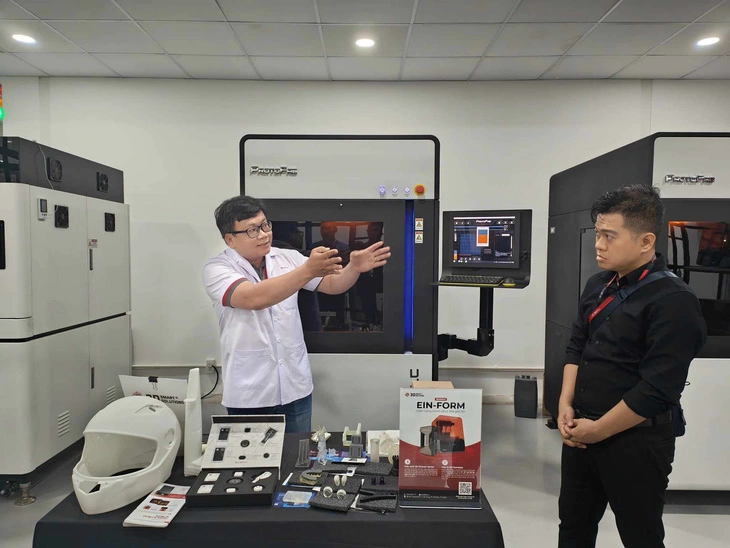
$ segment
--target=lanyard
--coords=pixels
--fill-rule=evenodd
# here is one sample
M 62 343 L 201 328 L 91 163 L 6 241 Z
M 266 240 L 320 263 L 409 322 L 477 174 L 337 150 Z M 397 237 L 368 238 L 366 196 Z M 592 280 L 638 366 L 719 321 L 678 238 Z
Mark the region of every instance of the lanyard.
M 589 324 L 590 323 L 614 300 L 615 296 L 611 295 L 601 302 L 597 307 L 590 315 L 588 319 Z M 647 275 L 651 269 L 654 263 L 655 257 L 647 266 L 643 272 L 638 279 L 639 282 L 644 279 Z M 604 294 L 606 290 L 617 278 L 618 274 L 616 273 L 612 279 L 608 282 L 599 295 L 599 302 Z

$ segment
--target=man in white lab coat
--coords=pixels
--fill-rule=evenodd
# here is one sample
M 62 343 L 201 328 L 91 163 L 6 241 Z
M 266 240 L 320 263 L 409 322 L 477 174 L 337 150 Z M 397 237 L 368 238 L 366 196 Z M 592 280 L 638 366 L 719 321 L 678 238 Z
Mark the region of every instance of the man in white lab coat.
M 297 292 L 302 288 L 332 295 L 343 293 L 355 284 L 360 274 L 385 265 L 391 250 L 380 241 L 365 249 L 351 253 L 349 263 L 343 269 L 338 249 L 314 248 L 308 258 L 293 250 L 272 248 L 272 224 L 267 220 L 263 202 L 248 196 L 237 196 L 223 202 L 215 211 L 216 223 L 228 249 L 208 261 L 203 269 L 203 281 L 218 317 L 221 340 L 221 355 L 223 367 L 223 404 L 230 414 L 286 414 L 286 432 L 311 431 L 311 417 L 313 382 L 297 304 Z

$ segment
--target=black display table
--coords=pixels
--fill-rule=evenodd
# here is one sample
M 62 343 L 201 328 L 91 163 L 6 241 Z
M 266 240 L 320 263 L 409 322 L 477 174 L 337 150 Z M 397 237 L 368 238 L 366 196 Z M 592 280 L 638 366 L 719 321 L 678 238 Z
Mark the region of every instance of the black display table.
M 168 546 L 181 547 L 228 548 L 227 544 L 249 548 L 312 547 L 390 547 L 394 548 L 459 546 L 463 547 L 504 548 L 501 526 L 482 492 L 482 510 L 397 509 L 395 513 L 382 514 L 373 512 L 351 510 L 345 514 L 312 508 L 249 507 L 233 508 L 183 508 L 168 527 L 164 529 L 122 527 L 122 523 L 140 501 L 115 511 L 90 517 L 81 511 L 76 495 L 72 493 L 37 523 L 33 540 L 33 547 L 153 547 Z M 286 434 L 282 464 L 282 481 L 294 468 L 301 434 Z M 168 483 L 191 486 L 195 478 L 183 478 L 182 461 L 178 458 Z M 332 433 L 332 441 L 339 440 L 342 434 Z

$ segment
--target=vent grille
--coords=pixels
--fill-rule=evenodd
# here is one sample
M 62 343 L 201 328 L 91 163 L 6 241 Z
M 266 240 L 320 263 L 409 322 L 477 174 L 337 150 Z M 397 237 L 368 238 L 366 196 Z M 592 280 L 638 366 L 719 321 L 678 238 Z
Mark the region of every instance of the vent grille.
M 117 399 L 117 393 L 116 386 L 112 386 L 107 389 L 106 394 L 106 405 L 108 405 L 113 402 Z
M 71 422 L 70 417 L 70 410 L 68 410 L 58 415 L 57 425 L 58 431 L 58 436 L 60 437 L 66 434 L 70 431 L 70 426 Z

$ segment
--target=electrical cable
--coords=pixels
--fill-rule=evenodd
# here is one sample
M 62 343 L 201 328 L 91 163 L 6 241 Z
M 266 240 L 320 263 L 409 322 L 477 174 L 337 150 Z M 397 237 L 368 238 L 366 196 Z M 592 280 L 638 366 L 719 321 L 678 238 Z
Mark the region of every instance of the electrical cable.
M 52 184 L 48 175 L 48 160 L 45 153 L 42 148 L 41 144 L 36 142 L 38 146 L 39 150 L 43 157 L 43 172 L 51 190 L 55 190 Z M 58 203 L 54 207 L 54 216 L 58 209 Z
M 201 400 L 206 398 L 211 395 L 213 391 L 214 391 L 218 384 L 220 377 L 216 366 L 212 366 L 216 374 L 216 380 L 214 385 L 210 391 L 203 396 L 202 395 Z
M 48 161 L 40 143 L 36 143 L 42 155 L 44 160 L 43 163 L 43 167 L 44 167 L 43 171 L 47 181 L 51 189 L 51 190 L 55 190 L 48 176 L 47 167 L 46 168 L 47 164 Z

